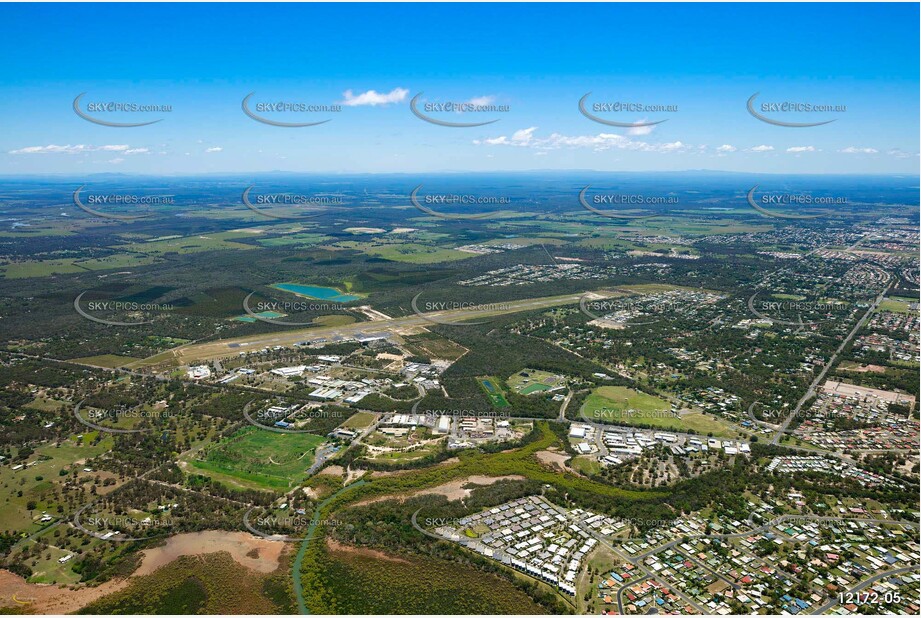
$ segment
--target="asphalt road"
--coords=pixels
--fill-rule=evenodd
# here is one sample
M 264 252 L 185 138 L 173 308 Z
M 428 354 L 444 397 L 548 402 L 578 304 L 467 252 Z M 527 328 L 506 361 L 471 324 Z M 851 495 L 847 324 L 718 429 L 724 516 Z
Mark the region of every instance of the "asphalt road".
M 890 282 L 878 296 L 863 317 L 859 320 L 828 361 L 823 367 L 822 371 L 815 378 L 807 391 L 799 401 L 794 409 L 783 422 L 770 443 L 777 445 L 792 421 L 799 413 L 804 403 L 816 394 L 816 387 L 821 383 L 841 352 L 865 324 L 884 298 L 893 283 L 891 278 Z

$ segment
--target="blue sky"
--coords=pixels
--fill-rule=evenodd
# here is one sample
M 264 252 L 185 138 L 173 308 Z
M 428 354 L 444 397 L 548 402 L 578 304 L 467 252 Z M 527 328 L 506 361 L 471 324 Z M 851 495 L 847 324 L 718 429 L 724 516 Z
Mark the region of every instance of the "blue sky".
M 394 172 L 583 169 L 627 171 L 708 169 L 786 173 L 919 173 L 919 8 L 917 4 L 729 4 L 351 5 L 139 5 L 2 5 L 0 16 L 5 27 L 0 48 L 0 173 L 171 173 L 289 171 L 318 172 Z M 332 119 L 319 127 L 282 128 L 255 122 L 241 111 L 242 98 L 254 91 L 253 103 L 275 101 L 341 106 L 341 112 L 266 114 L 262 116 L 291 123 Z M 114 101 L 172 106 L 170 113 L 92 114 L 115 122 L 163 121 L 144 127 L 114 128 L 82 120 L 72 109 L 73 98 L 86 91 L 82 103 Z M 426 123 L 410 113 L 409 100 L 422 91 L 421 102 L 468 102 L 507 107 L 507 111 L 478 113 L 434 112 L 430 116 L 455 123 L 499 119 L 488 126 L 457 128 Z M 755 119 L 746 109 L 746 100 L 759 91 L 758 103 L 789 102 L 844 106 L 844 111 L 798 113 L 765 111 L 763 115 L 786 122 L 836 121 L 809 128 L 780 127 Z M 615 102 L 673 106 L 673 112 L 598 112 L 599 117 L 620 122 L 667 121 L 651 127 L 610 127 L 580 115 L 577 101 L 590 91 L 589 104 Z

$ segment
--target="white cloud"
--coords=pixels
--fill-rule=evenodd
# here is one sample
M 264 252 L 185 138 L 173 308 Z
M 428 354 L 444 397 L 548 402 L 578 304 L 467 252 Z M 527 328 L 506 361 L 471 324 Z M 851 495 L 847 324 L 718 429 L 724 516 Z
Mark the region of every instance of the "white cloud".
M 627 134 L 633 136 L 640 136 L 647 135 L 651 134 L 657 125 L 646 125 L 642 126 L 631 127 L 627 130 Z M 644 118 L 638 122 L 646 122 L 647 120 Z
M 379 93 L 375 90 L 371 90 L 355 95 L 352 90 L 348 90 L 343 93 L 344 100 L 340 103 L 347 106 L 357 106 L 368 105 L 375 106 L 401 102 L 405 100 L 409 92 L 406 88 L 395 88 L 388 93 Z
M 737 148 L 733 146 L 728 144 L 724 144 L 716 148 L 717 152 L 734 152 L 738 149 Z
M 787 149 L 786 148 L 786 152 L 791 153 L 814 152 L 816 152 L 816 148 L 813 146 L 795 146 Z
M 747 149 L 750 152 L 766 152 L 773 151 L 775 147 L 768 145 L 762 145 L 764 144 Z
M 513 133 L 511 140 L 514 143 L 524 145 L 528 145 L 533 139 L 533 133 L 538 127 L 537 126 L 519 130 Z
M 848 154 L 877 154 L 878 150 L 874 148 L 864 148 L 858 147 L 850 146 L 838 151 L 841 153 Z
M 31 146 L 9 151 L 9 154 L 40 154 L 53 153 L 76 154 L 86 151 L 86 146 L 82 145 L 71 146 L 71 145 L 62 146 L 54 145 L 50 145 L 46 146 Z
M 220 152 L 224 149 L 221 147 L 210 147 L 205 150 L 205 153 L 215 153 Z
M 108 163 L 115 164 L 119 164 L 123 162 L 125 160 L 122 158 L 118 157 L 112 159 L 108 161 Z
M 9 154 L 79 154 L 91 152 L 116 152 L 128 155 L 133 154 L 145 154 L 149 152 L 147 148 L 133 148 L 128 145 L 104 145 L 98 146 L 81 144 L 73 145 L 60 145 L 50 144 L 45 146 L 31 146 L 9 151 Z
M 533 140 L 533 133 L 538 127 L 535 126 L 515 131 L 510 138 L 504 135 L 492 138 L 487 138 L 483 140 L 474 140 L 473 144 L 482 145 L 502 145 L 529 146 Z
M 468 102 L 472 105 L 479 106 L 483 106 L 488 105 L 494 102 L 495 97 L 491 95 L 484 96 L 471 98 Z
M 505 135 L 473 141 L 474 144 L 492 146 L 513 146 L 531 148 L 539 150 L 551 150 L 565 148 L 590 148 L 597 152 L 605 151 L 611 149 L 632 150 L 644 152 L 681 152 L 686 151 L 692 147 L 679 141 L 670 143 L 654 144 L 638 140 L 633 140 L 626 136 L 612 133 L 601 133 L 593 135 L 582 135 L 570 136 L 558 133 L 553 133 L 547 137 L 538 137 L 534 135 L 538 127 L 530 127 L 514 132 L 510 137 Z
M 894 148 L 887 151 L 888 155 L 898 158 L 902 159 L 916 157 L 920 156 L 918 153 L 913 154 L 905 151 L 898 148 Z

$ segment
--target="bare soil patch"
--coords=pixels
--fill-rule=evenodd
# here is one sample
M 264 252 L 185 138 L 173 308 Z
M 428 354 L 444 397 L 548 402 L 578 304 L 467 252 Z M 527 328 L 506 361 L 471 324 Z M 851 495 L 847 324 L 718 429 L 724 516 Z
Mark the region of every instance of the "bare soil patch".
M 128 582 L 124 579 L 108 581 L 96 587 L 82 587 L 74 590 L 63 586 L 44 584 L 29 584 L 21 577 L 6 570 L 0 570 L 0 607 L 14 608 L 23 613 L 58 614 L 72 613 L 104 596 L 118 591 L 126 586 Z
M 196 533 L 181 534 L 171 537 L 161 546 L 144 550 L 140 566 L 131 576 L 147 575 L 183 555 L 202 555 L 225 551 L 238 563 L 252 570 L 262 573 L 271 573 L 278 568 L 285 544 L 271 541 L 247 533 L 219 531 L 207 531 Z M 94 587 L 84 586 L 62 586 L 47 584 L 32 584 L 10 571 L 0 569 L 0 607 L 16 608 L 19 612 L 41 614 L 65 614 L 72 613 L 101 598 L 125 588 L 131 579 L 113 579 Z
M 548 450 L 544 450 L 536 452 L 535 454 L 541 464 L 559 468 L 563 470 L 572 471 L 566 463 L 570 456 L 568 453 Z
M 278 568 L 280 557 L 285 544 L 241 532 L 206 531 L 204 532 L 184 534 L 170 537 L 164 545 L 144 551 L 144 556 L 141 566 L 133 575 L 146 575 L 167 564 L 182 555 L 200 555 L 227 551 L 235 561 L 244 566 L 261 573 L 271 573 Z M 249 557 L 252 550 L 256 551 L 257 558 Z
M 468 484 L 473 484 L 483 486 L 491 485 L 501 480 L 524 480 L 525 476 L 517 475 L 509 475 L 498 477 L 493 477 L 474 475 L 434 487 L 416 491 L 406 494 L 398 494 L 371 498 L 357 502 L 352 506 L 359 506 L 387 500 L 395 500 L 404 501 L 415 496 L 436 494 L 445 496 L 451 501 L 463 499 L 470 496 L 472 490 L 462 487 Z

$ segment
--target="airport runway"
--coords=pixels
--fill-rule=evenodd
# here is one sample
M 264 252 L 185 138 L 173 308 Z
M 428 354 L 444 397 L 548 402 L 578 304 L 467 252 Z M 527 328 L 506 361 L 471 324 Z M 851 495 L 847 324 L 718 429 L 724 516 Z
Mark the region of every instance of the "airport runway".
M 332 327 L 294 328 L 282 331 L 202 343 L 187 344 L 171 350 L 172 362 L 185 365 L 208 361 L 274 346 L 290 347 L 298 343 L 320 339 L 333 340 L 337 337 L 371 336 L 381 334 L 400 334 L 411 329 L 448 323 L 458 325 L 467 321 L 483 323 L 493 317 L 514 313 L 567 305 L 578 304 L 584 293 L 489 303 L 489 310 L 473 310 L 464 308 L 429 312 L 405 316 Z M 600 291 L 591 293 L 598 298 L 605 298 L 617 294 L 612 291 Z M 153 357 L 143 362 L 153 361 Z M 503 307 L 494 307 L 500 303 Z

